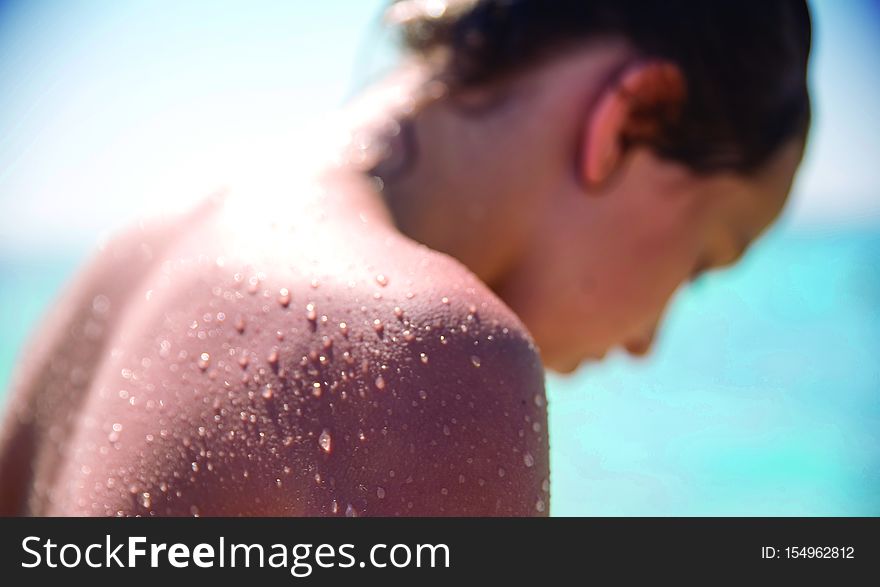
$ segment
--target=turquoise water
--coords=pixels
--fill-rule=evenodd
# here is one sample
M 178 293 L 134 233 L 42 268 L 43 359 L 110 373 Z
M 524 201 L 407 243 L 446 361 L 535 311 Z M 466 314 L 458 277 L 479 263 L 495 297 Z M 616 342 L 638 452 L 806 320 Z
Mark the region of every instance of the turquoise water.
M 588 366 L 569 378 L 549 377 L 553 515 L 880 515 L 880 303 L 880 227 L 816 232 L 779 230 L 769 234 L 737 268 L 706 277 L 676 298 L 654 356 L 641 362 L 616 355 L 601 365 Z M 23 340 L 82 259 L 86 249 L 59 254 L 0 255 L 0 316 L 6 332 L 0 343 L 0 392 L 2 396 Z
M 603 365 L 585 369 L 569 379 L 549 381 L 553 515 L 880 515 L 880 300 L 880 229 L 810 233 L 774 232 L 738 266 L 725 273 L 708 276 L 680 295 L 672 309 L 655 355 L 643 363 L 617 356 Z
M 89 254 L 89 248 L 84 246 L 76 250 L 54 251 L 0 251 L 0 322 L 5 330 L 0 338 L 0 400 L 4 399 L 15 362 L 25 341 L 29 339 L 50 303 L 57 299 L 66 283 Z

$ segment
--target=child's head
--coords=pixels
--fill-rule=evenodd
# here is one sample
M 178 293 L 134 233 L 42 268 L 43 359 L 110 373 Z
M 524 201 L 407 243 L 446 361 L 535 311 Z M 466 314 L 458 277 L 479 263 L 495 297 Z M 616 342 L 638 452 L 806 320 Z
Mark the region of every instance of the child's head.
M 804 0 L 753 1 L 645 0 L 411 0 L 392 4 L 388 15 L 402 27 L 405 47 L 425 61 L 446 90 L 444 97 L 421 113 L 415 130 L 418 155 L 409 167 L 417 187 L 400 178 L 401 191 L 443 192 L 427 202 L 421 216 L 412 203 L 400 203 L 402 228 L 428 244 L 459 257 L 495 289 L 529 327 L 550 367 L 565 371 L 620 344 L 637 354 L 646 351 L 668 300 L 681 283 L 699 271 L 732 264 L 781 211 L 802 153 L 811 111 L 805 76 L 812 32 Z M 432 200 L 457 211 L 459 223 L 443 231 L 444 218 L 455 216 L 430 210 Z

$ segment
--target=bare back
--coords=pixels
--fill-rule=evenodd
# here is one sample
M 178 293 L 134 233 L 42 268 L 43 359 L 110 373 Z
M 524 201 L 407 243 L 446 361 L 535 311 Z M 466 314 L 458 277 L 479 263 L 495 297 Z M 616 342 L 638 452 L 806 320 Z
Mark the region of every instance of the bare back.
M 300 217 L 244 221 L 226 200 L 216 199 L 170 225 L 132 231 L 108 246 L 60 302 L 58 315 L 50 318 L 19 378 L 4 426 L 0 463 L 3 514 L 50 515 L 542 515 L 548 508 L 548 450 L 542 367 L 534 347 L 518 320 L 469 272 L 452 259 L 410 241 L 355 205 L 315 206 L 294 210 Z

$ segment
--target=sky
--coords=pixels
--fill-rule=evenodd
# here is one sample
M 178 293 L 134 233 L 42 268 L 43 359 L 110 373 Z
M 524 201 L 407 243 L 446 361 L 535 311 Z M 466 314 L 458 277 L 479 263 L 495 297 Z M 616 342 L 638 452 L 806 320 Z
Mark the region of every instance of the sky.
M 392 34 L 381 25 L 382 0 L 323 0 L 319 2 L 113 0 L 0 0 L 0 250 L 11 254 L 91 246 L 102 234 L 147 209 L 191 201 L 221 187 L 249 184 L 294 166 L 309 146 L 306 129 L 319 129 L 331 112 L 391 62 Z M 880 54 L 880 12 L 870 0 L 816 0 L 811 3 L 815 25 L 811 79 L 816 114 L 811 143 L 785 221 L 802 228 L 880 223 L 880 198 L 876 197 L 877 155 L 880 151 L 880 119 L 875 112 L 880 73 L 873 56 Z

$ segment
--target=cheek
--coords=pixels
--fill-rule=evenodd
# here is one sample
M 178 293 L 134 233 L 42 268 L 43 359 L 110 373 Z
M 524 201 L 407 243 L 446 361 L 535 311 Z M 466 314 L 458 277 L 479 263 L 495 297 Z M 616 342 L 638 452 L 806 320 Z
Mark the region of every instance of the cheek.
M 651 326 L 661 313 L 667 301 L 693 267 L 697 248 L 691 231 L 671 217 L 633 218 L 634 214 L 616 218 L 594 215 L 555 217 L 552 230 L 547 230 L 497 291 L 530 330 L 550 366 L 575 363 L 586 356 L 599 355 Z
M 578 227 L 566 230 L 561 219 L 553 231 L 545 231 L 542 239 L 533 243 L 527 254 L 496 291 L 525 324 L 535 339 L 548 365 L 558 369 L 561 364 L 577 360 L 591 340 L 604 337 L 598 320 L 596 287 L 602 280 L 601 253 L 590 249 L 590 243 L 583 242 L 583 230 Z
M 658 320 L 669 299 L 692 271 L 699 253 L 699 234 L 694 225 L 683 218 L 657 216 L 640 223 L 633 223 L 615 236 L 610 235 L 614 243 L 603 260 L 601 269 L 595 273 L 605 278 L 596 281 L 595 304 L 602 312 L 606 320 L 615 322 L 616 343 L 624 342 L 625 338 L 640 334 Z

